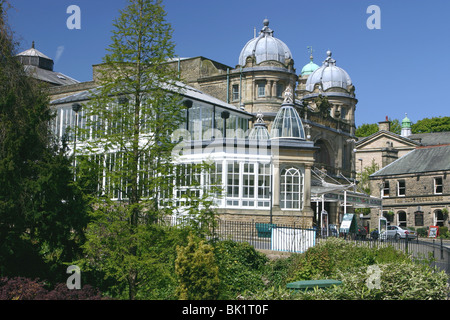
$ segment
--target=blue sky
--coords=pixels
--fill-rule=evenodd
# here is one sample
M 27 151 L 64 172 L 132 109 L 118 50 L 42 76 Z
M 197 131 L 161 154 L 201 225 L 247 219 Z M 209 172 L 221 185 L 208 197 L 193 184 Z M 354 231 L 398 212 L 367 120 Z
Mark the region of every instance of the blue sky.
M 406 113 L 413 122 L 426 117 L 449 116 L 449 103 L 445 94 L 449 93 L 450 53 L 450 0 L 324 0 L 320 1 L 304 0 L 286 0 L 282 1 L 264 0 L 255 1 L 245 0 L 163 0 L 168 19 L 174 29 L 173 38 L 178 56 L 183 57 L 203 56 L 233 67 L 237 64 L 241 49 L 253 36 L 254 28 L 260 30 L 264 18 L 269 19 L 275 36 L 287 44 L 293 55 L 297 74 L 309 60 L 308 45 L 314 48 L 314 62 L 320 65 L 326 57 L 326 51 L 331 50 L 338 66 L 348 71 L 356 88 L 357 105 L 356 124 L 382 122 L 387 115 L 392 119 L 403 119 Z M 92 81 L 92 65 L 101 62 L 110 41 L 113 20 L 126 4 L 126 0 L 9 0 L 14 7 L 9 13 L 9 22 L 16 35 L 16 40 L 20 42 L 19 51 L 29 49 L 34 39 L 37 49 L 55 60 L 55 69 L 80 81 Z M 78 5 L 81 10 L 81 29 L 68 30 L 66 23 L 71 14 L 65 12 L 70 5 Z M 381 11 L 381 29 L 370 30 L 365 23 L 371 15 L 366 12 L 369 5 L 377 5 Z

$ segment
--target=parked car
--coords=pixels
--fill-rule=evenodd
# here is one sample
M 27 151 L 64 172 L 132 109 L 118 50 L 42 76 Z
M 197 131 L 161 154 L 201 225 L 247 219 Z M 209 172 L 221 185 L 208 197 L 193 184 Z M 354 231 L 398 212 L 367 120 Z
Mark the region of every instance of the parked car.
M 368 233 L 366 228 L 359 226 L 358 225 L 358 229 L 357 232 L 355 236 L 355 239 L 362 240 L 363 240 L 367 239 L 367 235 Z
M 406 238 L 407 235 L 409 239 L 413 239 L 417 238 L 417 235 L 415 231 L 411 229 L 406 227 L 394 226 L 388 226 L 387 228 L 386 235 L 388 239 L 394 238 L 395 239 L 402 239 Z

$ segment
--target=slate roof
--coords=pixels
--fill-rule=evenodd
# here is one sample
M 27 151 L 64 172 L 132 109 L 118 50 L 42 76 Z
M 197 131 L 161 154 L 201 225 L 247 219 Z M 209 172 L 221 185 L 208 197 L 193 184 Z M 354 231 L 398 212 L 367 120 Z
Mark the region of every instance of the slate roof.
M 447 145 L 420 147 L 412 151 L 378 171 L 371 175 L 371 177 L 377 177 L 395 175 L 412 174 L 441 171 L 450 171 L 450 144 Z
M 432 133 L 427 133 L 413 134 L 407 137 L 409 138 L 409 139 L 420 142 L 421 144 L 425 146 L 438 145 L 449 144 L 450 142 L 450 132 L 434 132 Z
M 67 85 L 79 83 L 80 82 L 68 76 L 61 73 L 48 70 L 34 66 L 30 65 L 25 65 L 24 68 L 25 72 L 30 76 L 42 81 L 48 82 L 54 85 Z

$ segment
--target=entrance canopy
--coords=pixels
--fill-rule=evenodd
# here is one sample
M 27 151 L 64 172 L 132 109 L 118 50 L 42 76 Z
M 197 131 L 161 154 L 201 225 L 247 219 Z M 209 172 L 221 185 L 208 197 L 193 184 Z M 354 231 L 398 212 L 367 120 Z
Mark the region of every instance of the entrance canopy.
M 351 206 L 361 208 L 382 208 L 382 202 L 380 198 L 374 197 L 362 192 L 358 191 L 355 183 L 350 183 L 344 176 L 343 179 L 349 183 L 342 184 L 332 178 L 322 171 L 317 169 L 312 169 L 311 186 L 311 201 L 339 202 L 347 206 Z M 333 180 L 330 182 L 325 180 Z

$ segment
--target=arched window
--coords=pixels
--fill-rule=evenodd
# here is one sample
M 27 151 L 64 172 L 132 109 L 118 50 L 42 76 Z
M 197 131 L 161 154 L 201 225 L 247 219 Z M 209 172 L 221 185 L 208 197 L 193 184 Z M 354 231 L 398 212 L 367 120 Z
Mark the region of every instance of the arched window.
M 283 169 L 281 173 L 280 198 L 280 207 L 283 209 L 302 209 L 303 201 L 303 188 L 304 182 L 303 173 L 299 170 L 295 168 L 290 168 L 288 169 Z
M 407 225 L 407 216 L 405 211 L 400 211 L 398 212 L 397 213 L 397 217 L 398 225 L 401 227 L 406 227 Z

